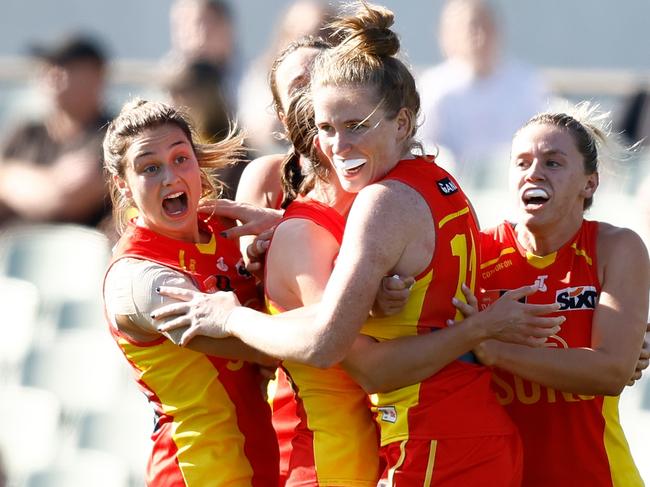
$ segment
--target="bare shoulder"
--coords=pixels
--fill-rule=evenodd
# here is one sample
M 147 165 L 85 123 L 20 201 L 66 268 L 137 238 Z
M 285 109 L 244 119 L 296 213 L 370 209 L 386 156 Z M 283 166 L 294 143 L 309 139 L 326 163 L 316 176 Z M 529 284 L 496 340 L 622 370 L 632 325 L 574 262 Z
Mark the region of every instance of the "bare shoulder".
M 303 252 L 313 252 L 316 248 L 338 246 L 336 239 L 329 231 L 313 221 L 302 218 L 293 218 L 282 221 L 276 228 L 273 235 L 272 244 L 268 254 L 272 253 L 274 248 L 281 249 L 284 254 L 291 248 L 291 258 L 295 257 L 296 253 L 301 256 Z
M 353 205 L 353 210 L 364 210 L 379 219 L 389 216 L 396 216 L 403 220 L 410 218 L 420 218 L 426 214 L 430 214 L 427 203 L 422 195 L 413 188 L 399 181 L 393 180 L 386 180 L 369 185 L 360 191 Z M 404 221 L 405 224 L 409 222 Z
M 256 158 L 248 163 L 244 172 L 264 172 L 275 170 L 279 171 L 283 160 L 284 160 L 285 156 L 284 154 L 271 154 Z
M 273 154 L 257 158 L 248 163 L 243 171 L 237 191 L 236 200 L 255 204 L 267 207 L 271 206 L 282 192 L 280 177 L 281 166 L 285 156 L 282 154 Z
M 598 233 L 598 251 L 599 259 L 608 259 L 615 258 L 620 261 L 622 256 L 629 258 L 639 259 L 643 258 L 647 266 L 648 253 L 644 243 L 640 236 L 635 232 L 628 228 L 620 227 L 604 222 L 599 222 Z

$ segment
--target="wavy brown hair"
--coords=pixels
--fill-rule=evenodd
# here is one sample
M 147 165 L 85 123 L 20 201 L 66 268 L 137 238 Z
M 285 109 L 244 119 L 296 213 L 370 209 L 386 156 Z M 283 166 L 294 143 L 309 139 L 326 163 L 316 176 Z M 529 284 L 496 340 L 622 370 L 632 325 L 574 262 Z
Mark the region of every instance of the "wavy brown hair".
M 134 138 L 142 134 L 145 130 L 171 124 L 180 128 L 187 137 L 197 158 L 201 173 L 202 191 L 201 199 L 216 199 L 221 192 L 222 184 L 214 175 L 214 171 L 239 161 L 244 153 L 243 136 L 235 132 L 235 128 L 231 128 L 230 133 L 222 140 L 216 143 L 206 144 L 196 143 L 197 137 L 188 117 L 182 110 L 163 103 L 138 99 L 134 99 L 124 105 L 119 114 L 109 125 L 103 142 L 104 168 L 108 176 L 111 197 L 113 205 L 113 215 L 117 231 L 121 234 L 127 223 L 127 213 L 134 203 L 120 192 L 113 176 L 124 179 L 127 160 L 125 156 Z

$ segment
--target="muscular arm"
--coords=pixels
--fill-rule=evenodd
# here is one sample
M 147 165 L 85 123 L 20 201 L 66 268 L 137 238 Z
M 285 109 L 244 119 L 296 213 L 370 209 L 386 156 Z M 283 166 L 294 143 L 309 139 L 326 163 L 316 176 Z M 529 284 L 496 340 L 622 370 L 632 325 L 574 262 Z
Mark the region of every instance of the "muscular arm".
M 226 327 L 228 331 L 253 347 L 265 351 L 269 351 L 283 359 L 298 361 L 321 367 L 328 367 L 341 361 L 348 352 L 369 312 L 383 277 L 394 268 L 407 245 L 418 234 L 419 223 L 423 219 L 421 197 L 405 186 L 397 184 L 391 188 L 382 184 L 375 184 L 364 189 L 357 197 L 348 218 L 345 235 L 335 268 L 324 292 L 322 301 L 313 320 L 305 320 L 291 315 L 266 316 L 244 308 L 236 308 L 227 319 Z M 414 274 L 418 269 L 404 269 L 403 274 Z
M 594 313 L 591 346 L 587 348 L 553 349 L 549 348 L 536 349 L 495 342 L 485 343 L 485 358 L 489 365 L 494 365 L 528 379 L 559 390 L 586 395 L 618 395 L 634 372 L 643 340 L 648 310 L 648 294 L 650 287 L 650 271 L 648 263 L 648 254 L 640 238 L 632 231 L 601 224 L 598 239 L 598 258 L 601 275 L 602 291 Z
M 492 336 L 539 346 L 550 335 L 558 331 L 563 317 L 543 317 L 558 310 L 557 304 L 543 305 L 524 304 L 520 302 L 521 298 L 535 293 L 538 289 L 531 285 L 508 292 L 485 311 L 473 315 L 449 327 L 427 334 L 407 337 L 376 343 L 367 337 L 364 342 L 357 341 L 343 363 L 344 367 L 368 393 L 385 392 L 420 382 L 434 374 L 446 365 L 480 344 L 484 340 Z M 385 367 L 388 362 L 391 366 Z

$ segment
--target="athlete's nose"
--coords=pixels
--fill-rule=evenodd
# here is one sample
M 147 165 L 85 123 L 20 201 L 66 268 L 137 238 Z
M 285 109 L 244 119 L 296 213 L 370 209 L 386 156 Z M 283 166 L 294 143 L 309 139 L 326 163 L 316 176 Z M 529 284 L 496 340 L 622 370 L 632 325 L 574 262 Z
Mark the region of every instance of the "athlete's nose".
M 544 168 L 542 161 L 535 159 L 528 168 L 526 172 L 526 180 L 537 181 L 545 179 Z
M 172 185 L 174 183 L 179 179 L 173 166 L 163 165 L 162 172 L 163 170 L 163 185 L 168 186 Z
M 332 151 L 334 155 L 343 156 L 350 150 L 351 145 L 348 140 L 345 134 L 341 132 L 337 132 L 337 134 L 333 137 L 332 144 Z

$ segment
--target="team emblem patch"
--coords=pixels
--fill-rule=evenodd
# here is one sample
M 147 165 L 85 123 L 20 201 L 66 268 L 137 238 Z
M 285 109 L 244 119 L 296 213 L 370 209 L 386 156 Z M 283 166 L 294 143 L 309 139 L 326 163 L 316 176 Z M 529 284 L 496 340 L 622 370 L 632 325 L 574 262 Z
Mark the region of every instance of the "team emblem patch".
M 456 193 L 458 190 L 458 186 L 448 177 L 446 177 L 436 182 L 436 183 L 441 193 L 446 196 Z
M 385 422 L 394 423 L 397 421 L 397 414 L 395 406 L 387 406 L 385 407 L 378 407 L 377 410 L 380 415 L 380 419 Z

